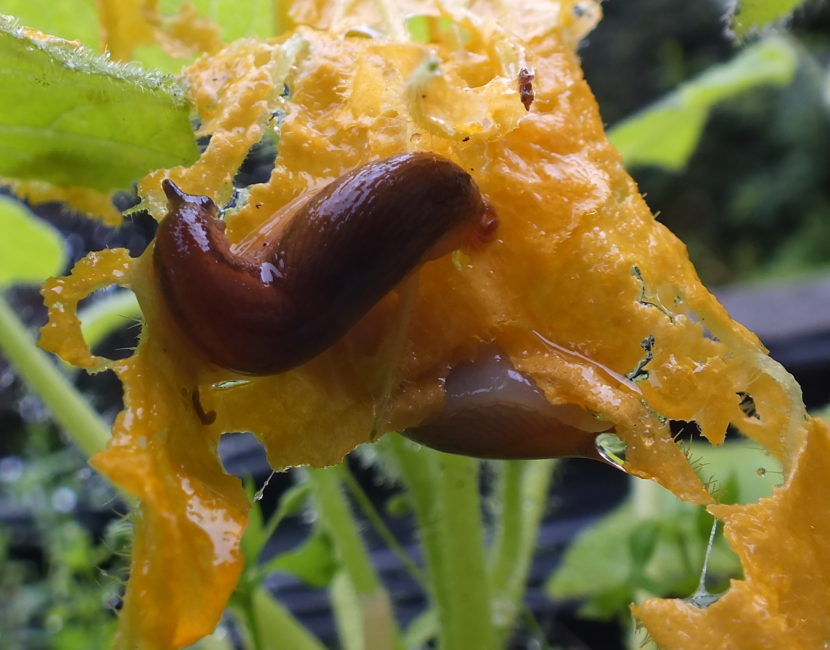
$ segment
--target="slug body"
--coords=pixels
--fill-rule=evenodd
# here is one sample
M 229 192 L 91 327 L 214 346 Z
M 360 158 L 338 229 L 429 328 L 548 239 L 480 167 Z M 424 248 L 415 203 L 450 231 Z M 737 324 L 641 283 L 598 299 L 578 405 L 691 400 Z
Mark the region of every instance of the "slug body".
M 335 343 L 374 305 L 420 263 L 439 256 L 472 239 L 487 240 L 492 236 L 497 221 L 471 177 L 453 162 L 431 153 L 411 153 L 388 158 L 360 167 L 330 183 L 303 204 L 273 241 L 265 241 L 242 256 L 229 245 L 216 205 L 207 197 L 186 195 L 167 179 L 162 183 L 171 209 L 159 226 L 155 240 L 154 263 L 164 299 L 183 332 L 212 363 L 235 371 L 251 374 L 274 374 L 304 363 Z
M 442 410 L 434 414 L 417 427 L 403 431 L 404 435 L 422 444 L 445 452 L 490 459 L 523 459 L 573 457 L 583 457 L 602 460 L 595 442 L 598 434 L 612 429 L 612 423 L 599 419 L 581 407 L 567 404 L 552 405 L 531 379 L 515 369 L 508 358 L 496 348 L 490 346 L 482 349 L 476 360 L 459 364 L 451 369 L 445 381 L 445 396 Z

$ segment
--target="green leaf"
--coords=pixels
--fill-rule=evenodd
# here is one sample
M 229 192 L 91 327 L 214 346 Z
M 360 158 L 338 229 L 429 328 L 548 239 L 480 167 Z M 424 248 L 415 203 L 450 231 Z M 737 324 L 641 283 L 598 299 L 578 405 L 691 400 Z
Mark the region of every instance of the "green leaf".
M 796 69 L 797 57 L 793 47 L 782 38 L 769 38 L 746 49 L 731 61 L 711 68 L 695 79 L 685 83 L 666 97 L 617 125 L 609 131 L 609 138 L 623 156 L 627 166 L 644 165 L 656 165 L 672 170 L 682 169 L 695 149 L 710 111 L 716 104 L 752 88 L 764 85 L 784 85 L 790 82 Z
M 266 589 L 260 588 L 253 592 L 253 615 L 263 640 L 262 650 L 279 650 L 283 649 L 300 650 L 325 650 L 324 646 L 282 605 Z
M 742 38 L 761 29 L 774 21 L 779 21 L 788 17 L 805 0 L 738 0 L 735 4 L 731 17 L 730 23 L 735 36 Z
M 199 7 L 210 8 L 209 16 L 221 27 L 223 40 L 228 43 L 240 38 L 249 37 L 269 38 L 275 35 L 274 9 L 275 3 L 271 0 L 249 0 L 241 4 L 238 0 L 198 0 L 194 3 Z
M 572 542 L 559 566 L 545 586 L 549 594 L 558 599 L 586 598 L 590 600 L 580 613 L 597 618 L 610 618 L 620 605 L 627 602 L 626 589 L 632 594 L 640 577 L 649 585 L 648 591 L 655 595 L 682 594 L 685 587 L 690 595 L 697 578 L 697 572 L 702 564 L 712 520 L 704 508 L 681 502 L 661 486 L 650 485 L 648 514 L 640 514 L 644 507 L 637 503 L 636 493 L 614 511 L 596 523 Z M 742 440 L 715 447 L 705 443 L 692 443 L 690 456 L 705 467 L 706 474 L 720 479 L 724 496 L 740 503 L 753 502 L 770 494 L 780 473 L 779 467 L 753 440 Z M 724 577 L 740 575 L 740 565 L 737 557 L 720 536 L 715 544 L 710 564 L 711 573 Z M 765 472 L 759 474 L 758 467 L 765 467 Z
M 428 43 L 430 38 L 430 31 L 429 18 L 425 15 L 412 15 L 407 17 L 406 22 L 406 27 L 411 37 L 415 42 L 422 43 Z
M 249 0 L 242 2 L 235 0 L 189 0 L 197 9 L 199 15 L 208 18 L 221 27 L 223 41 L 228 43 L 241 38 L 250 37 L 269 38 L 275 35 L 275 22 L 274 13 L 275 3 L 271 0 Z M 183 0 L 162 0 L 158 5 L 163 14 L 171 15 L 177 12 Z
M 645 567 L 651 558 L 655 550 L 660 532 L 660 526 L 658 520 L 642 520 L 639 524 L 630 534 L 628 540 L 630 556 L 635 567 Z
M 745 439 L 713 447 L 707 443 L 694 443 L 691 447 L 691 455 L 701 463 L 703 468 L 701 473 L 706 480 L 714 477 L 719 489 L 714 492 L 723 503 L 750 503 L 771 495 L 773 488 L 780 482 L 782 475 L 780 463 L 751 440 Z
M 91 349 L 112 333 L 121 328 L 134 324 L 141 316 L 141 310 L 134 293 L 128 290 L 120 290 L 109 293 L 104 297 L 96 301 L 90 306 L 79 311 L 84 340 Z
M 4 91 L 0 106 L 0 175 L 26 180 L 40 180 L 63 186 L 80 186 L 103 191 L 124 188 L 151 170 L 189 164 L 196 160 L 198 153 L 189 118 L 190 109 L 180 85 L 169 77 L 146 72 L 135 66 L 118 65 L 60 39 L 36 40 L 28 38 L 7 19 L 0 16 L 0 86 Z
M 27 283 L 38 284 L 50 276 L 60 274 L 66 263 L 66 252 L 60 234 L 46 222 L 39 219 L 20 203 L 5 197 L 0 197 L 0 273 L 0 288 L 16 283 Z
M 339 565 L 334 555 L 334 550 L 330 539 L 327 534 L 320 531 L 315 531 L 308 540 L 297 548 L 282 554 L 269 561 L 263 568 L 265 575 L 277 571 L 282 571 L 290 573 L 309 585 L 321 588 L 326 586 L 330 583 L 338 569 Z
M 406 492 L 398 492 L 398 493 L 391 495 L 384 504 L 384 508 L 387 514 L 393 517 L 403 517 L 412 513 L 414 508 L 410 495 Z
M 404 634 L 404 644 L 406 648 L 423 648 L 427 647 L 430 641 L 436 637 L 439 623 L 437 613 L 434 609 L 430 608 L 422 612 L 411 621 Z
M 628 607 L 635 597 L 635 587 L 627 582 L 623 582 L 600 591 L 592 597 L 579 611 L 580 616 L 586 619 L 610 620 L 627 611 Z
M 626 541 L 637 527 L 638 521 L 630 504 L 626 504 L 595 524 L 576 539 L 568 549 L 562 562 L 547 584 L 546 590 L 552 596 L 559 599 L 580 598 L 613 589 L 627 581 L 632 569 L 632 557 L 625 549 Z
M 70 40 L 77 40 L 86 46 L 98 50 L 100 43 L 97 8 L 95 0 L 0 0 L 0 14 L 6 14 L 15 17 L 24 25 L 55 36 Z
M 161 45 L 154 43 L 138 45 L 133 49 L 133 61 L 145 69 L 156 71 L 166 74 L 177 75 L 182 71 L 182 69 L 194 61 L 198 57 L 194 56 L 179 58 L 175 58 L 166 52 Z

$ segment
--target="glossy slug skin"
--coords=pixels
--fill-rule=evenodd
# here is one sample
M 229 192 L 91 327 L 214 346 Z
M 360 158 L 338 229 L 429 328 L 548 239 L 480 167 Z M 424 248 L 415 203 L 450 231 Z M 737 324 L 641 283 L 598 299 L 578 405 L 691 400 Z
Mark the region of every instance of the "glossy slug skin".
M 185 336 L 214 364 L 247 374 L 271 374 L 290 369 L 316 356 L 343 336 L 352 325 L 419 264 L 457 248 L 464 241 L 488 240 L 493 234 L 497 221 L 471 177 L 453 162 L 431 153 L 409 153 L 363 165 L 326 186 L 302 205 L 276 241 L 262 243 L 259 251 L 239 256 L 229 245 L 216 206 L 209 198 L 184 194 L 169 179 L 162 183 L 169 200 L 169 213 L 160 223 L 155 240 L 154 263 L 164 299 Z
M 531 379 L 516 370 L 507 357 L 495 347 L 484 347 L 474 361 L 460 363 L 451 369 L 445 381 L 445 400 L 442 410 L 428 418 L 419 426 L 402 432 L 408 437 L 422 444 L 445 452 L 490 459 L 523 459 L 573 457 L 583 457 L 602 460 L 595 442 L 599 433 L 611 430 L 613 423 L 596 418 L 584 409 L 574 405 L 552 405 Z

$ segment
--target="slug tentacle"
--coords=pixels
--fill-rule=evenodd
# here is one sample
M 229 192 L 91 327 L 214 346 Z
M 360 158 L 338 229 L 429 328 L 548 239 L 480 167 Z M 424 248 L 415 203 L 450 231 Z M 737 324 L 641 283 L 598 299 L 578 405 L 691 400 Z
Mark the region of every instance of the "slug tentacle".
M 216 205 L 207 197 L 187 195 L 168 180 L 162 182 L 171 209 L 158 228 L 153 260 L 165 301 L 184 332 L 211 362 L 226 368 L 249 374 L 270 374 L 290 369 L 316 356 L 343 336 L 348 329 L 415 267 L 469 241 L 493 238 L 496 219 L 471 177 L 453 162 L 431 153 L 409 153 L 361 166 L 326 186 L 300 207 L 275 241 L 267 242 L 259 250 L 241 255 L 229 245 Z

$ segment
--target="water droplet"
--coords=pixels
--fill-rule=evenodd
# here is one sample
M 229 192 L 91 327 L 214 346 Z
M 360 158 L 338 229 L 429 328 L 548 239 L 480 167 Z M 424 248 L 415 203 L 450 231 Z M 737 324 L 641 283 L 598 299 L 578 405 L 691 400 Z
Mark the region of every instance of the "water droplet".
M 688 603 L 699 609 L 704 609 L 710 606 L 719 600 L 724 594 L 713 594 L 705 590 L 698 590 L 691 596 L 683 600 Z
M 625 462 L 627 444 L 620 437 L 613 433 L 601 433 L 595 440 L 596 448 L 598 453 L 606 462 L 615 467 L 622 469 Z
M 58 512 L 65 514 L 72 512 L 75 508 L 77 504 L 77 496 L 75 492 L 66 486 L 62 486 L 53 492 L 51 499 L 52 507 Z
M 232 389 L 238 386 L 243 386 L 251 383 L 250 380 L 226 380 L 215 383 L 211 385 L 211 389 L 216 390 L 227 390 Z
M 420 133 L 416 132 L 410 136 L 410 142 L 414 144 L 420 142 L 421 138 L 422 137 Z
M 8 456 L 0 459 L 0 483 L 11 483 L 17 480 L 22 476 L 24 467 L 23 461 L 17 456 Z
M 276 472 L 272 471 L 259 490 L 254 494 L 253 499 L 256 501 L 261 501 L 264 495 L 264 491 L 268 486 L 271 480 L 274 476 Z
M 757 475 L 760 477 L 765 477 L 767 470 L 763 467 L 759 467 L 756 471 Z
M 118 593 L 112 592 L 104 592 L 101 597 L 102 606 L 107 609 L 113 611 L 117 610 L 120 604 L 120 597 Z

